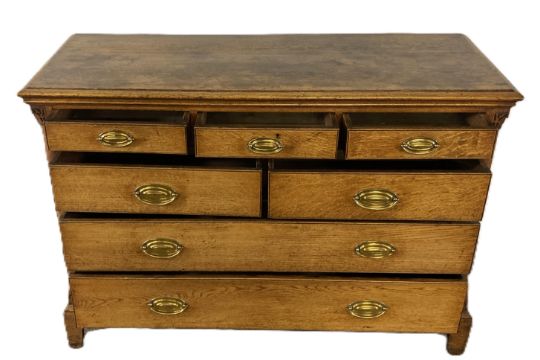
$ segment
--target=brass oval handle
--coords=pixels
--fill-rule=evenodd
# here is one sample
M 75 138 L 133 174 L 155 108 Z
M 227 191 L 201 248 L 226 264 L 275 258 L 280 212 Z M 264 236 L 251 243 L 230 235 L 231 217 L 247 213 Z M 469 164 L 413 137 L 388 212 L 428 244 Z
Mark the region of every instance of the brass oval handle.
M 99 134 L 97 139 L 102 145 L 114 147 L 124 147 L 128 146 L 134 142 L 134 138 L 129 134 L 123 131 L 119 130 L 113 130 L 107 131 Z
M 184 247 L 175 240 L 163 238 L 155 238 L 157 239 L 148 240 L 143 243 L 141 247 L 142 252 L 147 255 L 151 257 L 158 258 L 172 258 L 180 254 Z
M 161 315 L 174 315 L 179 314 L 185 311 L 189 306 L 186 302 L 180 299 L 176 298 L 166 297 L 160 298 L 155 298 L 151 300 L 147 303 L 151 311 Z
M 401 148 L 406 152 L 412 154 L 419 155 L 431 153 L 439 148 L 439 144 L 436 140 L 428 138 L 413 138 L 405 141 L 401 144 Z
M 379 259 L 391 256 L 396 252 L 396 248 L 392 245 L 384 242 L 374 241 L 367 241 L 360 244 L 355 247 L 355 253 L 360 256 L 363 257 L 375 259 Z
M 380 302 L 372 300 L 361 300 L 353 303 L 347 306 L 347 309 L 351 315 L 359 318 L 366 319 L 370 319 L 379 317 L 383 315 L 389 308 L 388 306 Z
M 273 154 L 278 153 L 282 151 L 284 147 L 282 143 L 279 139 L 275 138 L 254 138 L 249 141 L 247 145 L 248 149 L 252 152 L 258 154 Z
M 178 196 L 176 192 L 169 187 L 165 185 L 153 184 L 147 184 L 149 185 L 144 185 L 137 188 L 134 193 L 135 197 L 140 201 L 146 204 L 155 205 L 165 205 L 170 203 L 174 201 Z
M 360 207 L 371 210 L 384 210 L 389 209 L 395 206 L 399 201 L 398 196 L 394 193 L 390 191 L 382 189 L 369 189 L 357 193 L 353 198 L 354 202 Z

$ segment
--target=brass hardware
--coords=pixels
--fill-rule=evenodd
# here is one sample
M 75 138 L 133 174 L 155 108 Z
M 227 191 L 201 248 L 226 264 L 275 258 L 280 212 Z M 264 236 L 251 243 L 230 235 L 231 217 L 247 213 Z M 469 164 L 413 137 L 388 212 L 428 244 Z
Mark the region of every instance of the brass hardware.
M 179 314 L 185 311 L 189 306 L 187 303 L 180 299 L 176 298 L 162 297 L 164 298 L 156 298 L 151 300 L 146 304 L 149 306 L 150 310 L 158 314 L 163 315 L 174 315 Z
M 365 190 L 358 193 L 353 197 L 354 202 L 359 206 L 366 209 L 373 210 L 382 210 L 389 209 L 396 205 L 399 200 L 398 196 L 394 193 L 390 191 L 381 189 L 368 189 L 370 190 Z
M 380 259 L 386 257 L 392 256 L 396 252 L 396 248 L 390 244 L 382 242 L 374 241 L 367 241 L 360 244 L 355 247 L 355 253 L 360 256 L 363 257 L 375 259 Z
M 278 153 L 282 151 L 284 147 L 280 140 L 276 138 L 254 138 L 249 141 L 247 145 L 248 149 L 252 152 L 258 154 L 273 154 Z
M 110 130 L 112 131 L 107 131 L 100 134 L 97 139 L 102 145 L 114 147 L 124 147 L 128 146 L 134 142 L 134 138 L 129 134 L 120 130 Z
M 359 318 L 366 319 L 370 319 L 379 317 L 383 315 L 387 311 L 389 307 L 382 303 L 377 301 L 369 300 L 363 300 L 361 301 L 355 302 L 347 306 L 347 309 L 351 315 Z
M 168 186 L 155 184 L 150 184 L 148 185 L 144 185 L 139 187 L 135 190 L 134 194 L 138 200 L 146 204 L 155 205 L 165 205 L 170 203 L 174 201 L 178 196 L 178 194 Z
M 147 255 L 151 257 L 158 258 L 172 258 L 180 254 L 183 249 L 183 246 L 179 244 L 176 240 L 163 238 L 158 238 L 154 239 L 145 241 L 141 247 L 142 252 Z
M 405 141 L 401 144 L 401 148 L 408 153 L 419 155 L 431 153 L 439 148 L 439 144 L 436 140 L 428 138 L 413 138 Z

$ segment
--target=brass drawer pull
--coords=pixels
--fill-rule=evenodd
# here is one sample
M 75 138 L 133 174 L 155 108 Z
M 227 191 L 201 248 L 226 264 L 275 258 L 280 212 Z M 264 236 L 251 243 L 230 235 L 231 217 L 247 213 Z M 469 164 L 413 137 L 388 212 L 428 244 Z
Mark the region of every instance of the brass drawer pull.
M 252 152 L 258 154 L 273 154 L 278 153 L 282 151 L 284 147 L 280 140 L 276 138 L 254 138 L 249 141 L 247 145 L 248 149 Z
M 120 130 L 110 130 L 112 131 L 107 131 L 100 134 L 97 139 L 102 145 L 114 147 L 124 147 L 128 146 L 134 142 L 134 138 L 129 134 Z
M 138 187 L 135 191 L 135 197 L 140 201 L 146 204 L 155 205 L 165 205 L 170 203 L 174 201 L 178 196 L 178 194 L 168 186 L 155 184 L 150 184 Z
M 390 244 L 384 242 L 372 241 L 367 241 L 360 244 L 355 247 L 355 253 L 360 256 L 363 257 L 375 259 L 380 259 L 386 257 L 392 256 L 396 252 L 396 248 Z
M 433 139 L 427 138 L 413 138 L 405 141 L 401 144 L 401 148 L 406 152 L 412 154 L 421 155 L 430 153 L 438 149 L 439 145 L 437 141 Z
M 389 307 L 382 303 L 377 301 L 369 300 L 362 300 L 348 305 L 347 309 L 351 315 L 359 318 L 366 319 L 370 319 L 379 317 L 383 315 L 387 311 Z
M 145 241 L 141 247 L 142 252 L 147 255 L 154 258 L 172 258 L 180 254 L 184 247 L 175 240 L 163 238 L 157 238 L 155 239 Z
M 381 189 L 371 189 L 369 190 L 365 190 L 358 193 L 353 197 L 354 202 L 360 207 L 371 210 L 382 210 L 389 209 L 396 205 L 399 200 L 398 196 L 394 193 L 390 191 Z
M 146 304 L 149 306 L 150 310 L 158 314 L 163 315 L 174 315 L 179 314 L 185 311 L 189 306 L 187 303 L 182 300 L 177 298 L 172 298 L 165 297 L 161 298 L 156 298 L 151 300 Z

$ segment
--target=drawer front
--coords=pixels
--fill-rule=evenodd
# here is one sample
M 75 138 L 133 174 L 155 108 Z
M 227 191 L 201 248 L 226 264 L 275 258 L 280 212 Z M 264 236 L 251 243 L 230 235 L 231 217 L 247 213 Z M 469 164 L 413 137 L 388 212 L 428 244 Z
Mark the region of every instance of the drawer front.
M 46 140 L 50 151 L 73 151 L 106 152 L 159 153 L 166 154 L 186 154 L 186 129 L 185 124 L 139 124 L 127 122 L 88 123 L 80 122 L 51 121 L 45 123 Z
M 332 159 L 336 157 L 338 137 L 338 125 L 334 114 L 291 113 L 203 113 L 198 117 L 195 129 L 195 148 L 196 156 L 203 157 L 277 158 L 309 158 Z
M 490 173 L 459 174 L 441 173 L 391 173 L 369 172 L 356 173 L 336 172 L 290 172 L 271 171 L 269 177 L 269 217 L 274 218 L 346 219 L 415 220 L 456 221 L 481 221 L 490 180 Z
M 388 279 L 283 277 L 213 276 L 200 277 L 180 276 L 161 277 L 125 276 L 93 276 L 71 275 L 70 282 L 78 326 L 95 328 L 108 327 L 198 328 L 277 329 L 312 330 L 386 331 L 455 333 L 465 301 L 466 282 L 462 280 L 392 280 Z
M 282 158 L 319 158 L 330 159 L 336 157 L 337 141 L 337 130 L 287 129 L 274 128 L 268 129 L 241 129 L 195 128 L 196 146 L 196 156 L 203 157 L 231 157 Z
M 45 123 L 46 142 L 50 151 L 133 153 L 186 154 L 186 125 L 189 118 L 189 113 L 165 111 L 99 110 L 71 109 L 67 110 L 57 110 Z
M 67 266 L 72 271 L 253 271 L 284 272 L 335 272 L 465 274 L 470 270 L 479 228 L 477 224 L 331 223 L 263 221 L 221 221 L 94 219 L 61 219 L 61 229 Z
M 57 211 L 70 212 L 109 212 L 177 214 L 244 216 L 256 217 L 260 216 L 260 194 L 261 174 L 259 170 L 233 170 L 200 168 L 196 169 L 159 167 L 140 167 L 92 165 L 51 165 L 51 175 Z
M 379 130 L 358 130 L 348 129 L 346 159 L 456 159 L 460 158 L 467 159 L 491 159 L 496 138 L 496 130 L 490 130 Z

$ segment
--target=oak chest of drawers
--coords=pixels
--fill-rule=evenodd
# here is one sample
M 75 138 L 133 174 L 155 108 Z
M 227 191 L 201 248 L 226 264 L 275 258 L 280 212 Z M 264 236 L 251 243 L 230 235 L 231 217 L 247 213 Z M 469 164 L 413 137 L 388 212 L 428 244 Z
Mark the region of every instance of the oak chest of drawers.
M 466 307 L 467 284 L 491 177 L 490 166 L 498 130 L 521 95 L 464 35 L 392 35 L 175 36 L 135 35 L 74 35 L 19 94 L 28 103 L 43 129 L 70 284 L 69 302 L 64 315 L 70 346 L 81 347 L 85 329 L 115 327 L 275 329 L 410 332 L 432 332 L 448 334 L 448 351 L 454 355 L 464 351 L 472 321 Z

